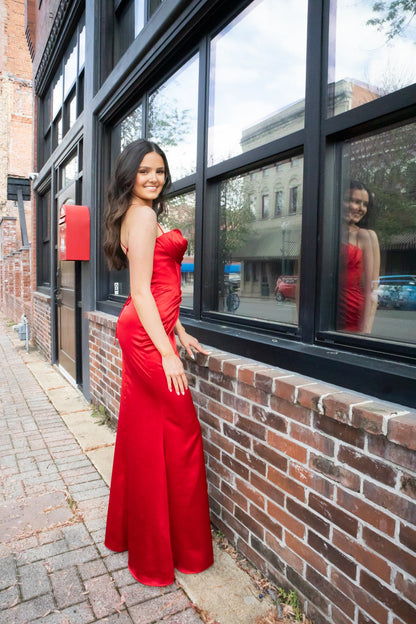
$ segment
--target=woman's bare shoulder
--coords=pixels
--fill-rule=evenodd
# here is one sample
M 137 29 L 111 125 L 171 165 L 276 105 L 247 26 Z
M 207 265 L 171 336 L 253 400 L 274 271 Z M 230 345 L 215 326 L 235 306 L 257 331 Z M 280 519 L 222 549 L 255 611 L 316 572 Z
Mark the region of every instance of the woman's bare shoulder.
M 151 207 L 143 205 L 132 204 L 127 211 L 125 217 L 124 221 L 128 224 L 133 224 L 140 223 L 145 226 L 148 225 L 157 225 L 157 219 L 155 211 Z

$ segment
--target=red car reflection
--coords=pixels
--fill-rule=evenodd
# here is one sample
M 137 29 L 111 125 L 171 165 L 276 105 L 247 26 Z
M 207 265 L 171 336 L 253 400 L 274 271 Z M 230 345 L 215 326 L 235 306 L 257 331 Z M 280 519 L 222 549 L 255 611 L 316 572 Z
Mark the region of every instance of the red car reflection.
M 275 295 L 278 302 L 284 301 L 286 299 L 295 299 L 298 279 L 298 276 L 293 276 L 281 275 L 277 280 L 275 288 Z

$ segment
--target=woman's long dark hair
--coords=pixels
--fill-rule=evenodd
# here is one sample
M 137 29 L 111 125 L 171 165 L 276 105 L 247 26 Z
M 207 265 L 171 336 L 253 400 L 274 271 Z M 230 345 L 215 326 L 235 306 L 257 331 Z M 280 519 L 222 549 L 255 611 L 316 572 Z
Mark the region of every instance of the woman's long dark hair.
M 163 151 L 157 144 L 142 138 L 131 143 L 121 152 L 116 161 L 114 173 L 110 181 L 107 194 L 107 208 L 104 223 L 104 250 L 107 260 L 110 269 L 120 270 L 127 267 L 127 259 L 120 245 L 120 229 L 123 218 L 131 204 L 133 197 L 133 191 L 138 170 L 145 155 L 152 152 L 159 154 L 163 159 L 165 170 L 165 183 L 159 196 L 153 201 L 153 208 L 158 216 L 163 212 L 165 205 L 164 195 L 171 182 L 171 177 L 166 157 Z
M 357 180 L 350 180 L 350 191 L 354 190 L 352 189 L 365 190 L 368 194 L 369 198 L 366 215 L 361 219 L 357 225 L 361 228 L 364 227 L 368 227 L 371 220 L 373 209 L 374 202 L 373 195 L 369 188 L 362 182 Z

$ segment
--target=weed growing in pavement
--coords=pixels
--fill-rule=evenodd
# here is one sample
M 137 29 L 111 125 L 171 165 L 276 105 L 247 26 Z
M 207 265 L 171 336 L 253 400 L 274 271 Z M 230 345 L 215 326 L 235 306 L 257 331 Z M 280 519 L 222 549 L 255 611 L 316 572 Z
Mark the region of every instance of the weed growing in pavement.
M 279 592 L 278 601 L 281 605 L 283 603 L 291 608 L 294 616 L 297 621 L 302 621 L 303 617 L 300 601 L 298 596 L 295 590 L 291 590 L 287 592 L 282 588 L 280 586 L 278 589 Z
M 114 431 L 116 428 L 116 424 L 111 416 L 107 410 L 102 404 L 97 406 L 93 406 L 92 417 L 98 419 L 97 424 L 101 426 L 105 425 Z

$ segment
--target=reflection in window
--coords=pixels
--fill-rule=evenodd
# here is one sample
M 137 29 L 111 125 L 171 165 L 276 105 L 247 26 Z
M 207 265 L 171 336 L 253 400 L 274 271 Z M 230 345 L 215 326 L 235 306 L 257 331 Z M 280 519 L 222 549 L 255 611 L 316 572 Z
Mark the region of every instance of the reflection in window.
M 37 204 L 37 241 L 36 245 L 37 255 L 37 286 L 50 286 L 50 199 L 50 189 L 43 195 L 38 197 Z
M 178 195 L 168 200 L 166 213 L 161 218 L 162 227 L 165 231 L 169 231 L 173 229 L 179 229 L 188 242 L 188 246 L 182 262 L 181 271 L 182 305 L 193 309 L 194 275 L 195 232 L 195 192 L 191 192 L 184 194 Z
M 258 0 L 254 2 L 212 40 L 211 49 L 208 165 L 213 164 L 291 133 L 304 127 L 304 108 L 305 84 L 307 0 L 297 0 L 290 3 L 291 10 L 287 11 L 287 2 L 283 0 Z
M 329 115 L 335 115 L 354 108 L 416 82 L 416 67 L 414 61 L 414 44 L 416 37 L 416 24 L 411 19 L 414 13 L 414 4 L 401 2 L 396 3 L 398 12 L 397 19 L 388 18 L 384 25 L 376 21 L 387 17 L 386 2 L 352 2 L 348 0 L 331 0 L 330 46 L 328 75 L 329 85 Z
M 149 106 L 148 135 L 150 139 L 158 143 L 166 153 L 173 181 L 194 173 L 196 169 L 197 117 L 198 85 L 198 56 L 195 56 L 183 66 L 167 81 L 149 96 Z
M 289 189 L 289 213 L 293 213 L 292 214 L 297 212 L 298 192 L 298 188 L 299 187 L 295 186 Z
M 130 143 L 134 141 L 143 137 L 142 128 L 143 123 L 142 118 L 142 105 L 139 105 L 136 109 L 121 122 L 121 129 L 120 150 L 122 150 Z
M 219 247 L 217 257 L 217 274 L 218 294 L 216 310 L 240 316 L 275 321 L 282 323 L 297 324 L 297 315 L 298 263 L 300 252 L 302 211 L 301 206 L 301 198 L 298 194 L 297 212 L 291 215 L 288 203 L 283 202 L 284 197 L 289 198 L 289 186 L 292 176 L 290 160 L 279 162 L 279 167 L 272 168 L 268 177 L 269 192 L 265 193 L 256 187 L 256 171 L 232 178 L 221 183 L 220 190 L 219 223 Z M 281 219 L 267 220 L 269 198 L 277 186 L 281 188 Z M 254 196 L 263 211 L 256 217 L 252 209 Z M 283 284 L 280 291 L 281 276 L 292 277 L 290 285 Z M 299 174 L 302 174 L 303 160 L 299 158 Z
M 416 159 L 414 147 L 416 143 L 416 122 L 345 142 L 343 146 L 341 213 L 342 217 L 338 296 L 337 329 L 344 331 L 370 334 L 376 337 L 406 342 L 416 342 Z
M 275 199 L 274 216 L 277 217 L 281 216 L 282 212 L 283 200 L 283 192 L 284 191 L 280 190 L 275 193 Z

